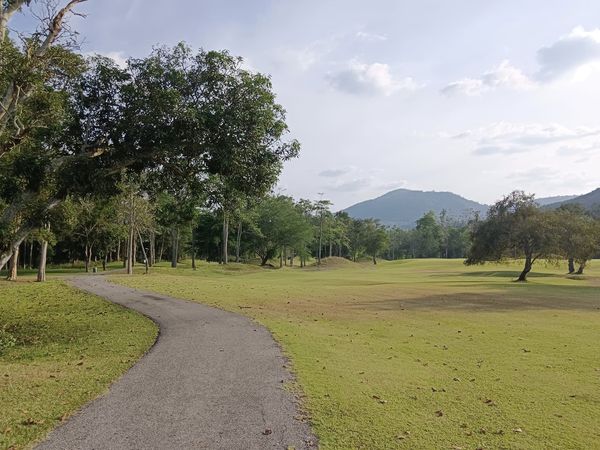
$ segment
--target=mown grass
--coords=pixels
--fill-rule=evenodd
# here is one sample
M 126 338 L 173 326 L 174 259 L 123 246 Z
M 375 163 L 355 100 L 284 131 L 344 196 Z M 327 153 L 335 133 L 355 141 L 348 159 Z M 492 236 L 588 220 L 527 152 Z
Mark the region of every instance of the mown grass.
M 198 270 L 155 268 L 151 275 L 113 276 L 114 281 L 133 287 L 144 288 L 246 314 L 267 326 L 289 355 L 306 398 L 305 403 L 323 449 L 438 449 L 451 448 L 477 449 L 597 448 L 600 437 L 600 273 L 597 261 L 584 277 L 565 277 L 564 268 L 538 265 L 528 284 L 512 283 L 519 265 L 464 267 L 461 261 L 421 260 L 339 267 L 272 270 L 234 264 L 227 267 L 203 264 Z
M 54 280 L 44 283 L 35 283 L 28 280 L 20 282 L 0 281 L 0 449 L 17 449 L 29 447 L 77 409 L 106 390 L 110 383 L 127 370 L 154 343 L 157 333 L 156 325 L 147 318 L 91 295 L 75 290 L 61 281 Z

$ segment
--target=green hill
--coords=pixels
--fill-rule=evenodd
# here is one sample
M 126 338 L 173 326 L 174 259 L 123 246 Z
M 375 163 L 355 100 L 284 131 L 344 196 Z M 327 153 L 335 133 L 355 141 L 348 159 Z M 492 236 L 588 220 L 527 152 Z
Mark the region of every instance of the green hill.
M 430 210 L 439 215 L 444 209 L 450 217 L 460 220 L 467 220 L 476 213 L 485 216 L 488 206 L 462 197 L 450 192 L 419 191 L 404 189 L 398 189 L 387 193 L 377 198 L 358 203 L 344 210 L 353 218 L 372 218 L 379 219 L 382 224 L 407 228 L 413 228 L 417 220 Z
M 578 204 L 591 211 L 592 210 L 600 209 L 600 187 L 588 193 L 580 196 L 579 196 L 563 201 L 552 203 L 547 206 L 550 208 L 556 208 L 564 204 Z

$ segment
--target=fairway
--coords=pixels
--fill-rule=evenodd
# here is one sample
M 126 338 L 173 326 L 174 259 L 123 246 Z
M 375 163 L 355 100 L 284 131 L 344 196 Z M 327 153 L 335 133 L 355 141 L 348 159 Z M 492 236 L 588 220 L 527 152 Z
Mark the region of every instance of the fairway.
M 0 449 L 27 448 L 85 404 L 104 392 L 112 382 L 134 364 L 153 343 L 157 334 L 157 327 L 152 321 L 138 314 L 68 286 L 62 281 L 55 280 L 44 284 L 26 281 L 17 283 L 0 281 Z
M 458 260 L 411 260 L 381 263 L 376 266 L 329 260 L 323 268 L 268 270 L 253 266 L 202 264 L 196 272 L 184 266 L 179 269 L 154 268 L 152 276 L 112 277 L 118 283 L 193 300 L 251 316 L 269 328 L 290 358 L 299 386 L 305 396 L 304 402 L 323 449 L 447 448 L 512 448 L 527 449 L 552 448 L 594 448 L 600 438 L 600 357 L 597 344 L 600 333 L 600 274 L 596 260 L 585 277 L 565 278 L 563 268 L 538 264 L 528 283 L 512 283 L 520 265 L 490 265 L 467 268 Z

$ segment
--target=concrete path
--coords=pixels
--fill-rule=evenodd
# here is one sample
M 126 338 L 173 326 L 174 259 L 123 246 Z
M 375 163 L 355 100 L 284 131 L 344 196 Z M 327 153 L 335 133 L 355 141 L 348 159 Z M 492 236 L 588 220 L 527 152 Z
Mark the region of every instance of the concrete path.
M 140 312 L 154 320 L 160 326 L 160 335 L 155 345 L 140 361 L 112 386 L 107 394 L 92 402 L 55 430 L 36 448 L 40 450 L 53 449 L 262 449 L 312 449 L 316 442 L 307 423 L 302 421 L 293 395 L 286 391 L 283 383 L 292 377 L 285 368 L 286 359 L 268 331 L 245 317 L 195 303 L 111 284 L 102 276 L 74 277 L 72 284 L 81 289 Z

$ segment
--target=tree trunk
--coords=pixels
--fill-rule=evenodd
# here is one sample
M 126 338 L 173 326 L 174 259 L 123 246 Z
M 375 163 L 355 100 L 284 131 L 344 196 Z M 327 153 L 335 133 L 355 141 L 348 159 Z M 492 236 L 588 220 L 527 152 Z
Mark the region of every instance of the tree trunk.
M 150 266 L 154 266 L 156 261 L 156 253 L 155 244 L 156 236 L 154 231 L 151 231 L 150 236 L 150 242 L 149 249 L 150 253 L 149 258 L 150 258 L 149 263 Z
M 531 256 L 527 256 L 525 261 L 525 265 L 523 270 L 519 276 L 517 281 L 522 282 L 528 281 L 527 280 L 527 276 L 530 271 L 531 271 L 532 267 L 532 258 Z
M 331 239 L 329 242 L 329 257 L 331 258 L 333 255 L 333 245 Z
M 163 257 L 165 244 L 165 235 L 164 231 L 161 235 L 161 243 L 159 252 L 158 257 L 158 261 L 161 262 Z
M 235 262 L 238 263 L 240 262 L 240 248 L 241 244 L 242 226 L 242 221 L 240 220 L 238 224 L 237 230 L 236 243 L 236 258 Z
M 581 263 L 576 273 L 578 275 L 583 275 L 584 273 L 585 265 L 586 265 L 585 263 Z
M 119 261 L 121 260 L 121 240 L 119 239 L 118 241 L 116 253 L 116 260 Z
M 41 242 L 40 249 L 39 260 L 37 276 L 37 282 L 46 282 L 46 265 L 47 257 L 48 241 L 44 240 Z
M 135 265 L 137 262 L 137 240 L 134 234 L 133 241 L 132 262 L 132 266 L 136 266 Z
M 17 281 L 19 252 L 20 245 L 17 245 L 13 250 L 12 255 L 10 259 L 9 268 L 7 279 L 8 280 L 13 281 Z
M 30 244 L 29 251 L 29 265 L 28 263 L 29 269 L 31 269 L 33 268 L 33 251 L 34 243 L 33 240 Z
M 91 247 L 86 244 L 84 248 L 85 268 L 85 272 L 88 273 L 91 260 Z
M 317 261 L 317 265 L 321 266 L 321 261 L 322 243 L 323 223 L 323 213 L 321 212 L 320 220 L 319 235 L 318 246 Z
M 9 247 L 4 252 L 0 253 L 0 270 L 8 263 L 12 256 L 15 248 L 19 246 L 24 239 L 31 233 L 32 229 L 28 227 L 22 227 L 18 232 L 15 237 L 10 243 Z
M 179 233 L 177 228 L 173 227 L 171 230 L 171 244 L 172 248 L 171 255 L 171 267 L 173 268 L 177 268 L 178 256 L 178 238 Z
M 108 258 L 108 250 L 106 250 L 102 261 L 102 270 L 105 271 L 106 271 L 107 262 Z
M 222 249 L 223 252 L 222 259 L 223 264 L 228 264 L 228 246 L 229 224 L 229 218 L 228 218 L 226 213 L 224 211 L 223 216 L 223 226 Z
M 568 272 L 569 274 L 573 274 L 575 271 L 574 258 L 569 258 L 568 261 Z
M 264 255 L 266 256 L 261 257 L 261 264 L 259 265 L 264 266 L 266 265 L 269 258 L 268 259 L 268 255 Z
M 376 265 L 377 263 L 376 257 L 374 256 L 372 256 L 373 264 Z
M 134 241 L 135 239 L 133 223 L 129 223 L 129 230 L 127 244 L 127 253 L 126 266 L 127 272 L 128 276 L 133 274 L 133 255 Z
M 146 253 L 141 234 L 139 230 L 137 230 L 138 238 L 139 236 L 140 247 L 141 247 L 144 260 L 145 271 L 145 275 L 149 273 L 149 261 L 147 253 Z

